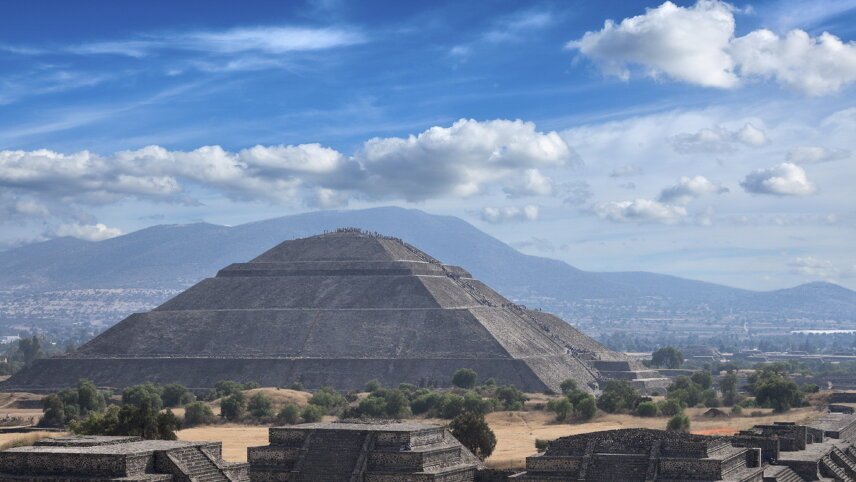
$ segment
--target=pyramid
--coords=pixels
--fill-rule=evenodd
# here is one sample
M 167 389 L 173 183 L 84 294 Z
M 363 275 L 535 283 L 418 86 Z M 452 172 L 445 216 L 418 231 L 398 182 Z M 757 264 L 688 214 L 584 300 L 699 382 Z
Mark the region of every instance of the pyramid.
M 526 391 L 558 390 L 563 379 L 574 379 L 582 387 L 593 391 L 608 378 L 625 378 L 642 387 L 658 382 L 652 372 L 646 372 L 622 354 L 614 353 L 553 315 L 514 304 L 459 267 L 446 265 L 399 239 L 349 228 L 311 237 L 284 242 L 246 263 L 231 264 L 149 312 L 133 314 L 69 355 L 40 360 L 3 383 L 2 389 L 45 391 L 73 385 L 81 378 L 92 379 L 98 386 L 119 388 L 144 382 L 179 383 L 194 389 L 211 388 L 218 380 L 254 381 L 266 386 L 286 386 L 298 380 L 307 388 L 357 389 L 373 378 L 390 387 L 403 382 L 448 385 L 453 372 L 461 367 L 476 370 L 482 380 L 493 378 L 500 384 L 512 384 Z

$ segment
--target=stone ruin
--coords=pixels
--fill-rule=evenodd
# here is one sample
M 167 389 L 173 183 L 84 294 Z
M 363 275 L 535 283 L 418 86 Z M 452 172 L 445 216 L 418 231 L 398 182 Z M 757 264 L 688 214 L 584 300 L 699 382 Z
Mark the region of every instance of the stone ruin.
M 526 459 L 526 472 L 510 476 L 512 480 L 535 482 L 559 480 L 636 481 L 736 481 L 761 482 L 856 481 L 856 417 L 838 413 L 828 413 L 804 425 L 786 422 L 755 426 L 730 437 L 716 437 L 646 429 L 623 429 L 589 433 L 561 438 L 550 443 L 545 453 Z
M 284 386 L 300 380 L 308 389 L 329 386 L 340 390 L 359 389 L 369 380 L 377 378 L 386 386 L 397 386 L 400 382 L 447 385 L 455 369 L 472 368 L 484 379 L 493 378 L 500 384 L 512 384 L 525 391 L 558 390 L 562 380 L 571 379 L 590 392 L 609 379 L 625 379 L 642 390 L 666 387 L 668 380 L 619 353 L 613 352 L 555 316 L 512 303 L 459 267 L 446 265 L 401 240 L 350 228 L 311 237 L 284 242 L 249 262 L 232 264 L 149 312 L 133 314 L 69 355 L 39 360 L 0 385 L 3 390 L 51 391 L 73 385 L 81 378 L 91 379 L 100 387 L 120 388 L 149 381 L 162 384 L 180 383 L 193 389 L 211 388 L 218 380 L 255 381 L 267 386 Z
M 564 437 L 550 443 L 545 453 L 526 458 L 526 472 L 512 476 L 510 480 L 530 482 L 554 481 L 558 480 L 643 482 L 650 481 L 762 481 L 764 472 L 759 449 L 735 447 L 727 439 L 650 429 L 619 429 Z
M 250 481 L 248 464 L 223 462 L 220 442 L 194 442 L 151 440 L 142 440 L 137 437 L 114 437 L 88 436 L 84 437 L 65 437 L 46 439 L 36 442 L 34 446 L 13 448 L 0 452 L 0 481 L 55 482 L 244 482 Z
M 477 469 L 482 468 L 481 462 L 455 439 L 444 427 L 418 424 L 394 423 L 315 423 L 286 427 L 269 428 L 269 446 L 248 448 L 251 480 L 255 482 L 294 481 L 412 482 L 469 482 L 474 480 Z

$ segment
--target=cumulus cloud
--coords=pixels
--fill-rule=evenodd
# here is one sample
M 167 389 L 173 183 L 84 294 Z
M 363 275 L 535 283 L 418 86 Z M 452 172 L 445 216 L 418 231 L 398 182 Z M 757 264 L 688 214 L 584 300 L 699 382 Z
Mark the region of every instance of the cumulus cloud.
M 551 179 L 543 175 L 536 169 L 527 169 L 521 177 L 511 181 L 503 190 L 510 198 L 537 195 L 550 195 L 553 191 L 553 184 Z
M 608 221 L 624 223 L 626 222 L 674 224 L 682 221 L 687 217 L 688 213 L 685 207 L 667 204 L 648 199 L 637 199 L 630 201 L 614 201 L 598 203 L 593 206 L 593 212 L 599 217 Z
M 843 42 L 837 37 L 826 32 L 815 38 L 801 30 L 792 30 L 783 37 L 763 28 L 733 40 L 730 51 L 742 76 L 772 79 L 787 87 L 810 95 L 817 96 L 839 91 L 842 87 L 856 81 L 856 42 Z
M 561 198 L 564 204 L 572 206 L 580 206 L 586 203 L 593 195 L 591 185 L 585 181 L 574 181 L 560 184 L 556 190 L 556 195 Z
M 835 92 L 856 80 L 856 43 L 843 41 L 827 32 L 815 38 L 801 30 L 793 30 L 783 37 L 765 29 L 753 31 L 742 37 L 735 37 L 734 9 L 730 4 L 717 0 L 699 0 L 694 6 L 682 7 L 668 1 L 637 16 L 624 19 L 618 24 L 608 19 L 601 30 L 587 32 L 581 39 L 569 42 L 567 47 L 578 51 L 598 64 L 604 72 L 628 80 L 631 75 L 631 67 L 638 66 L 648 75 L 654 77 L 666 76 L 672 79 L 706 87 L 731 88 L 739 86 L 744 79 L 771 79 L 786 87 L 811 95 L 821 95 Z
M 702 176 L 696 176 L 692 177 L 681 177 L 679 181 L 675 184 L 662 190 L 658 198 L 658 202 L 685 205 L 695 199 L 708 194 L 721 194 L 729 191 L 717 183 L 715 183 Z
M 539 207 L 535 205 L 527 205 L 520 207 L 513 206 L 503 207 L 485 207 L 481 210 L 480 215 L 481 219 L 489 223 L 496 224 L 516 222 L 536 221 L 539 217 Z
M 744 190 L 750 193 L 784 196 L 804 196 L 812 194 L 816 191 L 816 187 L 809 181 L 803 168 L 795 164 L 786 162 L 770 168 L 756 170 L 746 176 L 740 183 Z
M 55 230 L 55 235 L 60 237 L 69 236 L 89 241 L 99 241 L 115 237 L 121 235 L 122 231 L 117 228 L 112 228 L 100 223 L 90 225 L 76 224 L 62 224 Z
M 797 164 L 814 164 L 841 160 L 850 158 L 852 154 L 849 150 L 843 149 L 828 149 L 823 147 L 813 146 L 801 146 L 789 150 L 787 154 L 787 162 Z
M 103 155 L 87 151 L 66 154 L 50 150 L 20 151 L 0 151 L 0 186 L 4 191 L 0 223 L 14 217 L 54 216 L 65 224 L 70 221 L 55 206 L 84 207 L 113 203 L 132 198 L 150 201 L 193 204 L 191 185 L 237 200 L 300 204 L 324 208 L 344 206 L 353 197 L 371 200 L 400 199 L 418 201 L 442 197 L 464 197 L 484 192 L 504 192 L 510 197 L 549 195 L 554 191 L 552 181 L 540 169 L 574 165 L 578 160 L 568 144 L 555 132 L 539 132 L 532 123 L 508 120 L 481 121 L 462 119 L 447 127 L 437 126 L 406 138 L 394 137 L 369 139 L 351 156 L 318 144 L 255 146 L 235 152 L 228 151 L 219 146 L 205 146 L 189 151 L 169 150 L 159 146 L 150 146 Z M 96 220 L 77 217 L 74 222 L 89 225 Z
M 696 133 L 684 133 L 674 136 L 671 140 L 673 148 L 680 153 L 725 153 L 734 152 L 737 146 L 760 147 L 768 143 L 766 132 L 747 122 L 742 128 L 734 131 L 721 127 L 699 129 Z
M 546 184 L 535 169 L 568 165 L 576 162 L 576 157 L 569 145 L 554 131 L 543 133 L 536 130 L 533 123 L 516 120 L 497 120 L 481 122 L 470 119 L 461 119 L 449 127 L 433 127 L 419 134 L 403 138 L 371 138 L 354 157 L 366 171 L 368 192 L 378 197 L 398 196 L 410 201 L 418 201 L 444 195 L 468 196 L 483 192 L 487 184 L 499 183 L 512 192 L 518 191 L 515 177 L 522 173 L 535 182 L 529 188 L 543 189 Z
M 568 48 L 576 49 L 599 64 L 605 72 L 626 80 L 630 78 L 630 65 L 642 65 L 650 76 L 664 75 L 679 80 L 708 87 L 731 88 L 738 84 L 739 80 L 733 71 L 734 63 L 727 50 L 735 28 L 735 21 L 730 6 L 722 2 L 701 0 L 694 6 L 686 8 L 667 2 L 656 8 L 648 9 L 645 14 L 625 19 L 618 24 L 608 19 L 601 30 L 587 32 L 581 39 L 567 43 Z

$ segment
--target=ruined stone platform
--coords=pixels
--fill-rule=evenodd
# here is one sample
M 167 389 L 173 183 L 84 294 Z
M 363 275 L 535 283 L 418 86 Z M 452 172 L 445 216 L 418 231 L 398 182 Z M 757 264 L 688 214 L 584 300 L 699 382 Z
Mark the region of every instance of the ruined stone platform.
M 358 389 L 375 377 L 386 386 L 424 381 L 447 386 L 455 369 L 472 368 L 484 379 L 493 378 L 500 384 L 512 384 L 525 391 L 557 390 L 564 379 L 574 379 L 581 388 L 594 392 L 607 379 L 625 379 L 643 389 L 664 387 L 668 381 L 619 353 L 613 352 L 553 315 L 514 304 L 459 267 L 446 265 L 399 239 L 349 229 L 282 243 L 249 262 L 229 265 L 212 278 L 205 279 L 150 312 L 133 314 L 69 355 L 39 360 L 0 385 L 5 390 L 50 391 L 74 385 L 81 378 L 91 379 L 100 387 L 120 388 L 146 382 L 182 384 L 193 389 L 211 388 L 218 380 L 254 381 L 266 386 L 286 386 L 298 380 L 309 389 L 329 386 L 341 390 Z
M 315 423 L 269 429 L 269 446 L 248 448 L 252 482 L 297 481 L 434 482 L 471 482 L 481 462 L 458 442 L 444 427 L 409 423 Z
M 65 437 L 39 440 L 34 446 L 13 448 L 0 452 L 0 481 L 57 482 L 179 482 L 187 481 L 210 482 L 249 482 L 249 468 L 247 464 L 234 464 L 223 461 L 220 442 L 198 442 L 143 440 L 138 437 L 88 437 Z
M 550 443 L 545 454 L 526 458 L 526 472 L 512 476 L 511 480 L 530 482 L 541 482 L 562 480 L 643 482 L 648 481 L 743 481 L 762 482 L 763 472 L 759 450 L 736 447 L 723 438 L 694 435 L 659 430 L 641 429 L 620 429 L 563 437 Z

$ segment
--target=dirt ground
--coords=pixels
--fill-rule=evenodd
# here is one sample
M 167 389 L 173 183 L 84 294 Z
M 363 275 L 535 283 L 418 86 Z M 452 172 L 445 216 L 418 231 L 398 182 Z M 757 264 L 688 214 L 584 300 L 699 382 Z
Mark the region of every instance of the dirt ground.
M 486 419 L 497 436 L 497 445 L 493 455 L 487 461 L 489 466 L 498 468 L 523 467 L 526 457 L 536 454 L 535 439 L 552 439 L 574 434 L 623 428 L 647 428 L 664 429 L 668 419 L 664 417 L 644 418 L 625 415 L 603 415 L 590 422 L 582 424 L 555 423 L 552 413 L 540 411 L 515 411 L 511 412 L 495 412 L 487 415 Z M 228 424 L 192 428 L 177 432 L 180 440 L 223 440 L 224 458 L 229 461 L 246 461 L 246 447 L 267 445 L 268 437 L 267 427 Z M 805 421 L 820 414 L 813 408 L 807 407 L 793 410 L 785 414 L 772 415 L 770 410 L 755 409 L 765 415 L 718 418 L 709 418 L 702 415 L 707 409 L 701 408 L 688 409 L 686 413 L 690 416 L 692 432 L 711 435 L 726 435 L 759 424 L 767 424 L 776 421 Z M 445 425 L 449 421 L 436 419 L 428 419 L 421 422 Z

